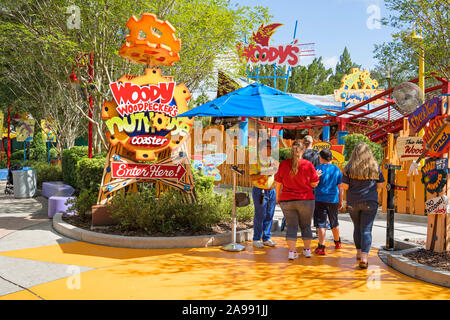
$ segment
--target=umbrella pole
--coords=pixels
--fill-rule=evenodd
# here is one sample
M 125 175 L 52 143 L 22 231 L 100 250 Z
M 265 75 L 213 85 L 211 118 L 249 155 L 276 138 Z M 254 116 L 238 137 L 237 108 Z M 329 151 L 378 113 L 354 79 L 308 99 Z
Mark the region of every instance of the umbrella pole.
M 233 200 L 232 221 L 232 243 L 223 246 L 222 249 L 226 251 L 236 252 L 241 251 L 245 249 L 245 246 L 237 244 L 236 241 L 236 201 L 235 197 L 236 193 L 236 173 L 237 172 L 233 171 Z

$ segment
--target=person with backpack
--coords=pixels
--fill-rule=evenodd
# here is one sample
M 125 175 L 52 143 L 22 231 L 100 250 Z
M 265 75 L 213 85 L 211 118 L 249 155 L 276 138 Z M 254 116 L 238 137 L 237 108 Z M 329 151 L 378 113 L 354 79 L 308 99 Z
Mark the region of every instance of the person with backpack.
M 333 156 L 330 150 L 324 149 L 319 152 L 320 158 L 320 165 L 315 168 L 321 172 L 320 181 L 314 192 L 316 200 L 315 200 L 314 223 L 317 230 L 319 244 L 315 251 L 316 254 L 321 255 L 325 255 L 325 239 L 327 227 L 327 218 L 328 218 L 335 244 L 335 249 L 341 249 L 341 240 L 339 234 L 338 211 L 342 207 L 343 191 L 341 186 L 342 178 L 341 170 L 335 165 L 331 164 Z

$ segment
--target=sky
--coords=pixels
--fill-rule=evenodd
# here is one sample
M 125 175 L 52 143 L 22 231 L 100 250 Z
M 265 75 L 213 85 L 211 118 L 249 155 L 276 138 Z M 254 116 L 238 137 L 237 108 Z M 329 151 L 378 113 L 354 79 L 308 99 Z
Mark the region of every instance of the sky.
M 315 42 L 315 57 L 321 57 L 325 67 L 334 68 L 345 47 L 348 48 L 352 61 L 361 65 L 363 69 L 374 69 L 377 60 L 373 58 L 374 44 L 380 44 L 391 40 L 391 34 L 394 30 L 377 22 L 378 17 L 384 18 L 388 13 L 382 0 L 231 0 L 231 3 L 243 6 L 259 6 L 268 7 L 270 13 L 273 17 L 271 22 L 285 24 L 276 30 L 270 41 L 274 45 L 292 42 L 296 20 L 298 24 L 296 36 L 300 43 Z M 314 57 L 304 57 L 301 65 L 308 65 Z

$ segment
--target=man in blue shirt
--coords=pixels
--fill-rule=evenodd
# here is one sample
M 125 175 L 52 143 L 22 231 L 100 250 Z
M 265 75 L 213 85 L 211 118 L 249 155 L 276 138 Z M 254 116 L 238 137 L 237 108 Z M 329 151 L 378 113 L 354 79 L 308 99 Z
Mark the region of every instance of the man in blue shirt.
M 341 242 L 339 234 L 338 211 L 342 207 L 343 191 L 341 187 L 342 177 L 341 170 L 336 165 L 330 164 L 333 157 L 331 151 L 325 149 L 319 152 L 320 158 L 320 164 L 315 169 L 321 172 L 319 185 L 315 189 L 315 205 L 314 220 L 318 235 L 319 241 L 319 246 L 316 248 L 315 253 L 321 255 L 325 255 L 325 238 L 327 226 L 327 217 L 332 231 L 335 244 L 335 249 L 341 249 Z

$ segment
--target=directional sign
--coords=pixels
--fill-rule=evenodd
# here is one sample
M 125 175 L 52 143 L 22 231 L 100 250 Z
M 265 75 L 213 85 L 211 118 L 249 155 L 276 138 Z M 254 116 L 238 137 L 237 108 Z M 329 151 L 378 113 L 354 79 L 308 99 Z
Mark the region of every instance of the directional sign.
M 179 181 L 183 177 L 186 172 L 185 168 L 181 164 L 175 165 L 164 165 L 142 164 L 131 164 L 119 162 L 111 162 L 112 174 L 112 178 L 131 178 L 154 179 L 175 179 Z

